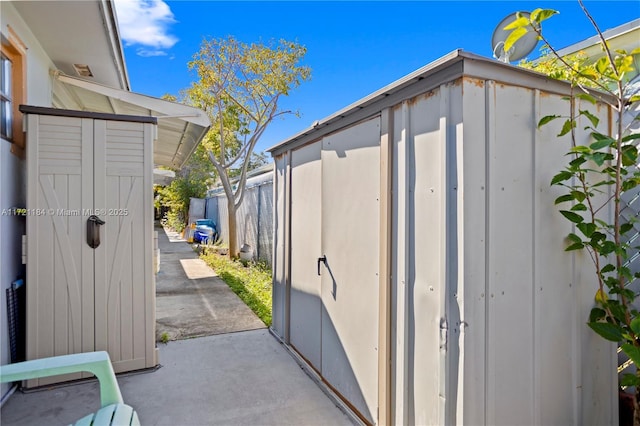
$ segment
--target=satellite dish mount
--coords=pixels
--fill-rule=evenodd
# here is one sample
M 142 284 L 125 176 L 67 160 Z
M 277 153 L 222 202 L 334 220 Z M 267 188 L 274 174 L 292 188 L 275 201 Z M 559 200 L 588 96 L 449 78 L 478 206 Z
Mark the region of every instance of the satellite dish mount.
M 508 25 L 520 17 L 530 17 L 530 12 L 517 12 L 507 16 L 498 24 L 493 32 L 491 41 L 492 45 L 493 57 L 502 62 L 507 63 L 521 59 L 528 55 L 536 46 L 538 42 L 538 37 L 535 32 L 530 31 L 522 37 L 507 51 L 504 50 L 504 44 L 511 31 L 503 29 Z

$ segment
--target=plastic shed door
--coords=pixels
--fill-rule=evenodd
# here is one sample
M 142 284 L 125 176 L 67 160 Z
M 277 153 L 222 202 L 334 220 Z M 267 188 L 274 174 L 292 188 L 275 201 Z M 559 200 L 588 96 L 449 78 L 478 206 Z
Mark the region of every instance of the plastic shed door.
M 127 371 L 151 367 L 157 364 L 155 344 L 155 278 L 153 272 L 152 150 L 155 131 L 152 118 L 128 118 L 120 116 L 96 118 L 90 114 L 76 113 L 76 117 L 43 115 L 35 108 L 28 116 L 27 313 L 27 359 L 99 350 L 108 350 L 116 372 Z M 28 386 L 37 386 L 61 380 L 57 379 L 29 381 Z M 104 224 L 88 225 L 93 214 Z M 98 228 L 99 242 L 91 237 L 92 228 Z

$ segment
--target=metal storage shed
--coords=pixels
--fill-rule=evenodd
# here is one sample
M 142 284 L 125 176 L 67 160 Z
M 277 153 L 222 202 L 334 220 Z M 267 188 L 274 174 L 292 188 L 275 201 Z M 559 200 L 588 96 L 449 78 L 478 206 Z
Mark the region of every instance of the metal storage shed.
M 585 325 L 597 286 L 587 254 L 564 251 L 563 238 L 572 228 L 553 205 L 559 192 L 548 183 L 565 164 L 570 138 L 557 139 L 558 127 L 537 128 L 538 119 L 549 114 L 568 115 L 570 86 L 535 73 L 457 50 L 331 116 L 270 150 L 275 159 L 273 330 L 366 424 L 547 424 L 614 424 L 617 417 L 617 384 L 615 346 L 597 336 Z M 613 123 L 607 106 L 590 106 L 604 130 Z M 587 141 L 586 124 L 577 126 L 578 141 Z

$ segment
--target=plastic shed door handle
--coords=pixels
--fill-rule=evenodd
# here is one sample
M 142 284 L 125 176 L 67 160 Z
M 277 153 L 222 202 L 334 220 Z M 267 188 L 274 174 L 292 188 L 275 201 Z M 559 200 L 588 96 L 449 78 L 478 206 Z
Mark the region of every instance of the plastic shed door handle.
M 92 248 L 97 248 L 100 244 L 100 226 L 106 223 L 97 216 L 92 214 L 87 221 L 87 244 Z

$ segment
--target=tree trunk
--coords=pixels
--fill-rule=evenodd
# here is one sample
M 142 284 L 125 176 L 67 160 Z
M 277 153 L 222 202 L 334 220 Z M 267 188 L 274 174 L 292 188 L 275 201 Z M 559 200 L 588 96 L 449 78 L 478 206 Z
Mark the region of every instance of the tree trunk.
M 237 244 L 236 219 L 236 210 L 233 198 L 227 198 L 228 214 L 228 221 L 229 243 L 229 254 L 230 258 L 237 258 L 239 250 Z

